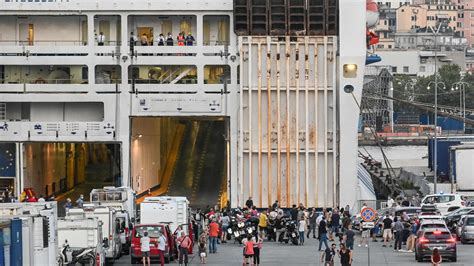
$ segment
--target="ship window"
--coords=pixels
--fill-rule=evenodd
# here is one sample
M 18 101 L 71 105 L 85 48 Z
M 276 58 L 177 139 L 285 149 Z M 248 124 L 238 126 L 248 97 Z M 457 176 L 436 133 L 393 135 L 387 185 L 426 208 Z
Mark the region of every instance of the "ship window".
M 149 65 L 147 66 L 134 66 L 129 68 L 129 83 L 133 82 L 137 84 L 197 84 L 197 67 L 193 65 Z
M 230 76 L 230 66 L 226 65 L 206 65 L 204 68 L 204 83 L 207 84 L 222 84 L 226 83 L 229 84 L 231 83 Z
M 203 34 L 202 32 L 203 40 L 203 45 L 229 45 L 230 39 L 230 21 L 229 16 L 225 15 L 208 15 L 203 17 Z

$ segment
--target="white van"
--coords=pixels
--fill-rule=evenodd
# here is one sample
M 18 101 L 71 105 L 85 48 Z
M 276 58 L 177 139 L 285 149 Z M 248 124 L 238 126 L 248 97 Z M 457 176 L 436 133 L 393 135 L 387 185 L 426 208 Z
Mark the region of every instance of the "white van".
M 117 218 L 115 209 L 103 206 L 95 206 L 92 204 L 84 204 L 84 209 L 85 217 L 95 217 L 102 222 L 102 231 L 104 242 L 104 246 L 106 257 L 107 263 L 113 264 L 116 259 L 120 258 L 122 250 L 122 244 L 121 246 L 119 227 L 120 229 L 120 222 Z
M 450 194 L 440 193 L 438 194 L 433 194 L 425 196 L 422 200 L 422 206 L 425 204 L 432 204 L 436 206 L 436 207 L 442 215 L 446 215 L 446 214 L 462 207 L 466 206 L 465 196 L 458 194 Z

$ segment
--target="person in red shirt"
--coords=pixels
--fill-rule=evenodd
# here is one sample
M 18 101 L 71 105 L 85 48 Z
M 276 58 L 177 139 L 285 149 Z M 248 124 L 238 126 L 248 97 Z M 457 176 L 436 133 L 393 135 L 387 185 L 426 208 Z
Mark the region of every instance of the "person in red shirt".
M 252 237 L 250 234 L 245 242 L 244 240 L 244 265 L 251 264 L 249 265 L 254 265 L 253 262 L 254 250 L 253 245 L 254 247 L 254 242 L 252 241 Z
M 209 225 L 209 253 L 216 253 L 217 251 L 217 240 L 219 233 L 219 226 L 214 219 L 213 219 L 211 223 Z
M 183 255 L 184 257 L 184 265 L 188 265 L 188 251 L 192 244 L 192 241 L 190 237 L 185 234 L 185 232 L 181 232 L 181 236 L 177 239 L 179 247 L 179 265 L 182 265 L 183 263 Z

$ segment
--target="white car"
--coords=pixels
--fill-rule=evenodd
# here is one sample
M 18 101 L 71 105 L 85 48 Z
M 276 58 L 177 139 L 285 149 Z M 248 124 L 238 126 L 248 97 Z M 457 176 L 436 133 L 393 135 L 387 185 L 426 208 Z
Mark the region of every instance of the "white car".
M 450 212 L 462 207 L 466 205 L 465 197 L 459 194 L 447 194 L 442 193 L 438 194 L 433 194 L 425 196 L 422 200 L 422 208 L 424 204 L 431 204 L 435 205 L 440 212 L 441 214 L 445 215 Z

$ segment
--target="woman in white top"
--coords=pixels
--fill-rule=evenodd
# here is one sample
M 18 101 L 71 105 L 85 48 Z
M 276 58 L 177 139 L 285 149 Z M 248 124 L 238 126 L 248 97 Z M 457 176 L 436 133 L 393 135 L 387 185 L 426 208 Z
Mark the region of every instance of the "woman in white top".
M 299 241 L 300 243 L 298 244 L 303 245 L 304 243 L 304 237 L 306 226 L 306 222 L 304 217 L 305 216 L 301 217 L 299 223 L 298 223 Z

